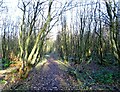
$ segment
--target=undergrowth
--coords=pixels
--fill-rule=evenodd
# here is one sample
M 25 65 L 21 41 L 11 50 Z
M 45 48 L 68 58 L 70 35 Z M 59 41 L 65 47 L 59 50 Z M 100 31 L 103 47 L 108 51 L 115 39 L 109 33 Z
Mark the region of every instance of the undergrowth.
M 12 61 L 10 61 L 10 60 L 6 58 L 2 58 L 3 69 L 5 69 L 9 67 L 10 65 L 11 63 L 12 65 Z

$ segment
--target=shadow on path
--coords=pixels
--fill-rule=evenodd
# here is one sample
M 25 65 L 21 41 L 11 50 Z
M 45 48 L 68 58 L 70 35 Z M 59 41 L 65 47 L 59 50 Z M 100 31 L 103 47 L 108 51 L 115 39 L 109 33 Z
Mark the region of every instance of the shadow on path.
M 30 89 L 35 90 L 74 90 L 78 88 L 78 86 L 76 80 L 71 77 L 71 76 L 67 74 L 67 72 L 60 68 L 60 67 L 58 63 L 58 62 L 55 61 L 54 58 L 50 57 L 40 68 L 39 70 L 33 70 L 35 71 L 31 73 L 31 76 L 33 76 L 29 82 L 29 84 L 30 86 L 31 84 Z

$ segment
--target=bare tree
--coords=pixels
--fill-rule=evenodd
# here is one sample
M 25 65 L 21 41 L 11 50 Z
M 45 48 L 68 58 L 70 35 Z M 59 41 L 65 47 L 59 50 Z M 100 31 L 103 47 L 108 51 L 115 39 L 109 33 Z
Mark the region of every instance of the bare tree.
M 0 28 L 1 28 L 1 31 L 0 31 L 0 53 L 6 53 L 2 50 L 3 49 L 2 47 L 4 47 L 2 46 L 3 44 L 2 42 L 4 41 L 2 40 L 2 31 L 4 34 L 5 32 L 3 32 L 2 28 L 3 29 L 3 24 L 2 23 L 4 20 L 2 14 L 6 13 L 8 11 L 7 6 L 5 6 L 3 0 L 0 0 L 0 13 L 1 13 L 0 17 L 1 18 L 0 21 L 1 21 L 0 27 L 1 26 Z M 4 45 L 6 45 L 4 44 Z M 5 30 L 4 30 L 5 31 Z M 3 37 L 4 38 L 4 37 Z M 4 56 L 3 57 L 4 57 Z
M 2 36 L 1 35 L 2 33 L 0 31 L 0 54 L 2 54 Z M 2 11 L 1 8 L 2 8 L 3 0 L 0 0 L 0 11 Z M 1 17 L 1 16 L 0 15 L 0 17 Z
M 120 0 L 118 0 L 118 13 L 117 11 L 118 19 L 118 29 L 120 35 Z
M 110 35 L 110 40 L 112 53 L 113 53 L 119 64 L 120 64 L 120 52 L 119 37 L 119 16 L 117 16 L 116 12 L 117 6 L 116 8 L 116 4 L 114 0 L 113 1 L 112 3 L 109 1 L 105 1 L 108 15 L 109 17 L 109 21 Z M 112 5 L 113 4 L 114 4 L 113 8 Z M 118 7 L 118 11 L 119 13 L 119 9 Z
M 21 71 L 26 74 L 22 74 L 20 75 L 25 75 L 29 72 L 26 71 L 30 71 L 26 68 L 29 66 L 35 67 L 40 61 L 43 50 L 43 45 L 44 47 L 45 40 L 48 34 L 53 27 L 57 22 L 59 18 L 59 17 L 62 13 L 63 12 L 67 10 L 65 7 L 69 6 L 69 3 L 66 2 L 64 6 L 61 6 L 56 8 L 55 1 L 53 0 L 46 1 L 42 1 L 40 2 L 39 0 L 34 2 L 30 1 L 26 2 L 22 0 L 21 4 L 23 5 L 18 7 L 22 10 L 23 14 L 22 21 L 20 29 L 19 38 L 19 43 L 20 53 L 19 55 L 22 62 L 22 66 L 20 70 Z M 38 21 L 37 20 L 43 21 L 41 23 Z

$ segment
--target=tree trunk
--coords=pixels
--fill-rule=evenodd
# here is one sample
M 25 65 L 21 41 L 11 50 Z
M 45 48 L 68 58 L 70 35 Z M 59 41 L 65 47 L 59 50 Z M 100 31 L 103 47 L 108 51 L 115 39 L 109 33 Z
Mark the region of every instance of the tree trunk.
M 118 39 L 120 39 L 120 0 L 118 0 L 118 13 L 117 11 L 118 19 Z M 120 49 L 120 40 L 117 41 L 119 41 L 118 43 L 119 51 Z M 119 53 L 119 66 L 120 64 L 120 51 Z

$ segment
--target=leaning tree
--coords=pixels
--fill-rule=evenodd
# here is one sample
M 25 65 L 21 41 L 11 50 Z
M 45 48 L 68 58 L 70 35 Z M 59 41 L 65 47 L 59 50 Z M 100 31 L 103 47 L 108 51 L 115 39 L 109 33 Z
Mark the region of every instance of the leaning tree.
M 22 74 L 20 75 L 26 75 L 28 72 L 29 71 L 28 66 L 36 67 L 35 66 L 40 62 L 41 54 L 42 56 L 42 51 L 45 41 L 46 38 L 51 29 L 52 29 L 59 19 L 59 16 L 65 11 L 70 9 L 72 7 L 69 7 L 69 6 L 72 1 L 72 0 L 63 4 L 60 2 L 53 0 L 47 0 L 39 1 L 41 0 L 33 1 L 27 1 L 21 0 L 23 1 L 19 2 L 19 7 L 21 10 L 23 15 L 22 16 L 21 25 L 20 23 L 19 40 L 19 45 L 20 51 L 19 55 L 21 62 L 22 60 L 22 65 L 20 69 L 21 72 L 22 70 Z

